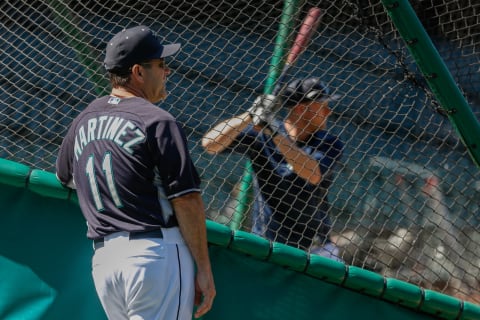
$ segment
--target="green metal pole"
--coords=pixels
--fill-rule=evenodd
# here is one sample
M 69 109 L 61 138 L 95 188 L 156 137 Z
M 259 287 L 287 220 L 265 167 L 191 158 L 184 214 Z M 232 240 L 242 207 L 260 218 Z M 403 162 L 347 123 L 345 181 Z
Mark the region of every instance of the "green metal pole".
M 450 121 L 456 130 L 474 162 L 478 167 L 480 163 L 480 125 L 445 64 L 422 25 L 408 0 L 382 0 L 384 6 L 403 39 L 406 43 L 409 50 L 419 67 L 432 91 L 447 114 Z
M 280 23 L 273 54 L 264 90 L 264 94 L 271 94 L 275 86 L 276 81 L 285 63 L 285 58 L 291 39 L 292 32 L 295 26 L 295 18 L 298 13 L 299 6 L 302 0 L 285 0 Z M 239 192 L 237 198 L 237 205 L 230 224 L 231 229 L 236 230 L 240 229 L 243 220 L 250 207 L 250 203 L 252 202 L 252 194 L 253 172 L 251 163 L 248 159 L 247 161 L 245 169 L 239 188 Z
M 67 40 L 70 46 L 74 49 L 81 64 L 85 67 L 87 75 L 90 81 L 95 84 L 95 88 L 97 95 L 103 95 L 108 94 L 108 90 L 110 86 L 109 82 L 104 75 L 103 68 L 100 63 L 91 57 L 92 50 L 87 44 L 85 40 L 89 38 L 89 35 L 85 33 L 74 23 L 76 19 L 71 10 L 62 0 L 49 0 L 52 11 L 58 24 L 67 37 Z
M 271 61 L 270 67 L 264 89 L 264 94 L 272 94 L 276 81 L 285 63 L 285 58 L 292 41 L 293 30 L 295 26 L 296 17 L 298 16 L 299 8 L 302 0 L 285 0 L 284 6 L 277 36 L 274 50 Z

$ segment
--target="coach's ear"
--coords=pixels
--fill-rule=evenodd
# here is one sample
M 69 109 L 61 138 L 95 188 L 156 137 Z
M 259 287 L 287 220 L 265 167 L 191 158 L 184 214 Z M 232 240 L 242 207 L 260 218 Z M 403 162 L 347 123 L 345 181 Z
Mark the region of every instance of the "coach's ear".
M 132 71 L 131 76 L 132 74 L 132 79 L 138 82 L 143 82 L 142 67 L 141 65 L 137 64 L 136 64 L 132 66 Z

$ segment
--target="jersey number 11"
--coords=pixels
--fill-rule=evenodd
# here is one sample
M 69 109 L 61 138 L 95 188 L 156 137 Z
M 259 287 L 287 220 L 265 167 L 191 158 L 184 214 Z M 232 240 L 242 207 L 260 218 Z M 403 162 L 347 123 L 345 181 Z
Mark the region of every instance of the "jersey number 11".
M 115 205 L 119 208 L 123 206 L 117 191 L 114 179 L 111 156 L 111 152 L 106 151 L 104 155 L 102 163 L 102 167 L 103 173 L 102 178 L 106 179 L 106 183 L 108 187 L 111 197 Z M 90 186 L 91 191 L 95 204 L 97 211 L 104 211 L 104 206 L 100 194 L 100 192 L 97 181 L 98 178 L 95 172 L 94 167 L 95 156 L 92 153 L 87 160 L 86 169 L 86 173 Z

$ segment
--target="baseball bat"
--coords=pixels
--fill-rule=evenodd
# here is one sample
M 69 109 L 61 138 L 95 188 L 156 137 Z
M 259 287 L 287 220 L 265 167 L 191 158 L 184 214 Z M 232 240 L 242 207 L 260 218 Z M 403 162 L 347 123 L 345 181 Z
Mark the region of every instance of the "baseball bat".
M 309 9 L 309 10 L 301 26 L 293 44 L 288 53 L 287 59 L 279 77 L 277 79 L 276 84 L 272 93 L 275 96 L 280 96 L 285 89 L 286 85 L 285 80 L 289 72 L 292 67 L 296 62 L 301 54 L 303 53 L 317 28 L 321 20 L 322 14 L 321 9 L 317 7 L 313 7 Z

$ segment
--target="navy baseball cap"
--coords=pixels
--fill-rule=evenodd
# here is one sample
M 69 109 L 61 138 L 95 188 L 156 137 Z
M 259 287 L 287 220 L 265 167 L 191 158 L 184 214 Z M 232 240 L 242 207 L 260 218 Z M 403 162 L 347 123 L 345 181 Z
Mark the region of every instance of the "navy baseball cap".
M 104 63 L 106 70 L 112 73 L 123 73 L 128 72 L 129 68 L 136 64 L 144 62 L 153 59 L 158 59 L 173 55 L 180 49 L 180 44 L 162 44 L 149 27 L 143 25 L 123 30 L 115 35 L 108 43 L 106 49 L 106 53 Z
M 341 96 L 331 94 L 330 88 L 318 77 L 313 77 L 311 78 L 301 79 L 297 79 L 290 82 L 287 86 L 285 90 L 283 95 L 284 101 L 285 106 L 292 107 L 304 101 L 327 101 L 337 100 Z

